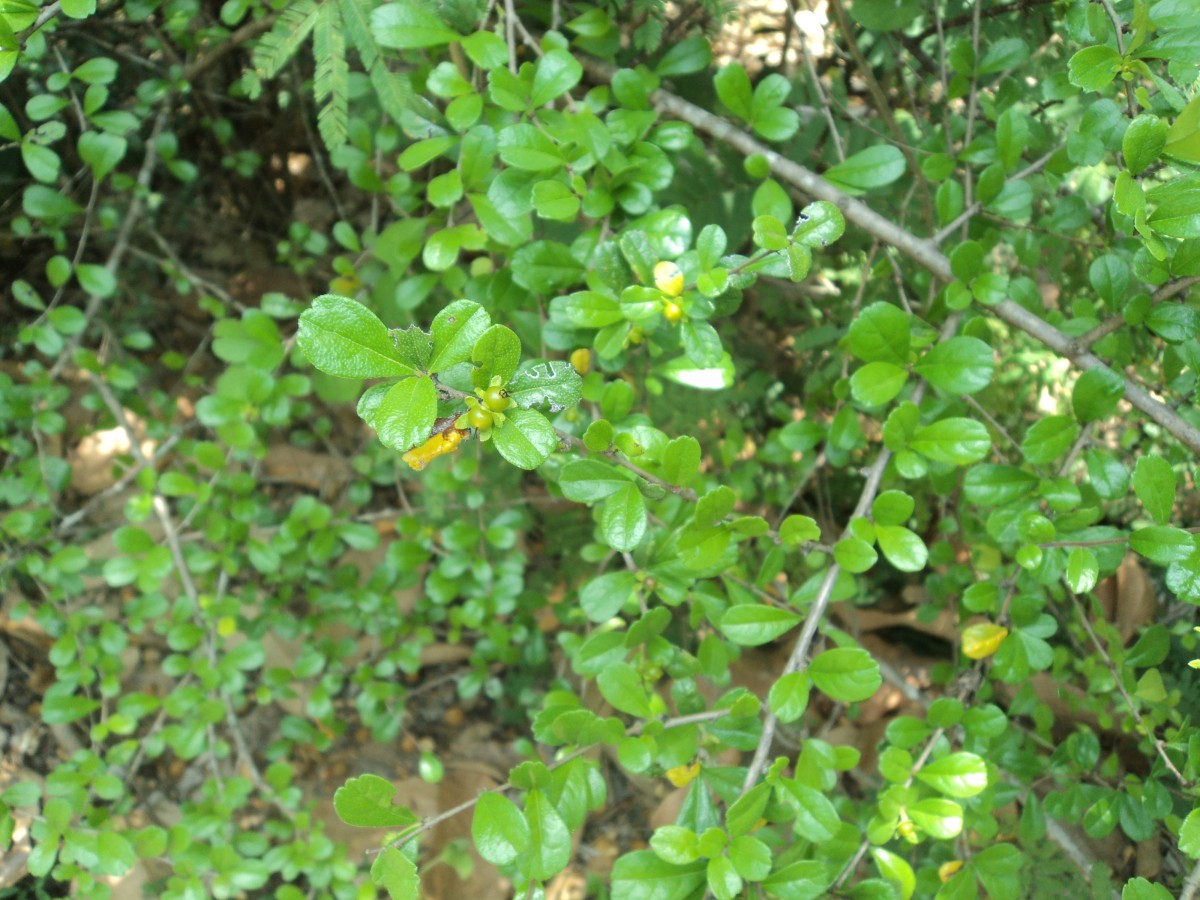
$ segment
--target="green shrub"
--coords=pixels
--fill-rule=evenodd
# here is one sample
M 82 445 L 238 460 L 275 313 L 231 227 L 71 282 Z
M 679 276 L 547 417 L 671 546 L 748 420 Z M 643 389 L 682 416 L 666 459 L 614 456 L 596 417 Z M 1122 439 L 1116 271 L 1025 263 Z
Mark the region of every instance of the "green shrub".
M 591 874 L 592 894 L 620 898 L 1186 896 L 1200 891 L 1200 741 L 1194 671 L 1200 580 L 1194 491 L 1200 320 L 1200 38 L 1189 2 L 978 6 L 832 0 L 834 54 L 786 20 L 770 70 L 751 72 L 719 33 L 732 5 L 338 2 L 76 3 L 0 7 L 0 179 L 10 187 L 0 259 L 15 273 L 0 329 L 0 582 L 10 619 L 35 634 L 47 678 L 19 682 L 53 737 L 52 753 L 9 752 L 16 775 L 0 786 L 0 837 L 29 840 L 27 870 L 89 898 L 111 896 L 110 879 L 142 873 L 148 896 L 415 897 L 431 867 L 473 865 L 456 844 L 429 851 L 429 833 L 449 816 L 468 816 L 474 852 L 535 898 L 576 859 L 576 840 L 615 799 L 652 781 L 677 791 L 678 813 L 656 828 L 640 805 L 609 875 Z M 368 860 L 351 853 L 318 812 L 313 773 L 370 740 L 392 748 L 428 783 L 446 777 L 446 749 L 412 740 L 435 649 L 462 647 L 453 694 L 506 735 L 507 781 L 427 820 L 396 798 L 396 783 L 362 766 L 324 794 L 345 824 L 385 830 Z M 222 284 L 264 244 L 291 278 L 286 289 L 237 296 Z M 105 491 L 84 500 L 81 439 L 120 438 Z M 266 474 L 280 445 L 325 468 L 279 486 Z M 902 671 L 896 644 L 926 640 L 915 674 Z M 1140 846 L 1143 869 L 1104 850 Z

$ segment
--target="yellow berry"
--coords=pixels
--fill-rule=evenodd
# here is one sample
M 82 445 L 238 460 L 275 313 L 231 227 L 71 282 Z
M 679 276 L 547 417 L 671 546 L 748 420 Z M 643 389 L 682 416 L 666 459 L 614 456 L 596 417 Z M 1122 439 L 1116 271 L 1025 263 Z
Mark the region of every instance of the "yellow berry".
M 591 354 L 589 348 L 579 348 L 571 353 L 569 360 L 571 364 L 580 376 L 586 375 L 590 369 L 591 359 Z
M 679 305 L 673 302 L 669 302 L 664 305 L 663 314 L 667 321 L 672 324 L 677 324 L 683 319 L 683 310 Z
M 655 266 L 654 273 L 655 286 L 667 296 L 673 298 L 679 297 L 682 293 L 684 288 L 684 275 L 674 262 L 662 261 Z

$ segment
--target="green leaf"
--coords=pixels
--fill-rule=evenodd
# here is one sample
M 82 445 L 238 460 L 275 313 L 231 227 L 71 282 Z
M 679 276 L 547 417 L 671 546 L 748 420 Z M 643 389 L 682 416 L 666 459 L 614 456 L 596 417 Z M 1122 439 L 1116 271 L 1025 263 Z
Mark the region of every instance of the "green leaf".
M 903 900 L 909 900 L 915 891 L 916 883 L 916 877 L 910 864 L 901 856 L 885 849 L 873 846 L 871 853 L 882 876 L 900 885 L 900 895 Z
M 539 467 L 558 447 L 558 436 L 553 426 L 543 415 L 535 410 L 518 408 L 506 412 L 504 424 L 493 428 L 492 440 L 501 456 L 511 464 L 522 469 L 530 470 Z
M 915 501 L 909 494 L 896 490 L 888 490 L 880 494 L 873 502 L 871 508 L 871 516 L 877 525 L 900 525 L 907 521 L 912 516 L 915 509 Z
M 517 250 L 512 256 L 512 271 L 514 282 L 528 290 L 547 293 L 573 285 L 582 280 L 585 268 L 566 245 L 553 241 L 536 241 Z
M 433 336 L 433 346 L 429 367 L 431 373 L 440 372 L 471 359 L 475 344 L 490 326 L 490 317 L 486 310 L 477 303 L 467 300 L 457 300 L 444 307 L 431 322 L 431 332 Z
M 877 407 L 888 403 L 898 395 L 907 381 L 907 371 L 891 362 L 877 361 L 866 364 L 855 371 L 850 380 L 851 394 L 855 401 L 867 407 Z
M 1193 858 L 1200 858 L 1200 807 L 1191 811 L 1185 819 L 1179 831 L 1179 848 L 1182 853 Z
M 991 441 L 986 428 L 980 422 L 967 418 L 950 417 L 918 428 L 907 443 L 911 449 L 934 461 L 956 465 L 965 465 L 982 459 L 991 449 Z
M 875 531 L 879 548 L 889 563 L 902 572 L 918 572 L 924 568 L 928 560 L 928 551 L 923 540 L 914 532 L 903 526 L 877 524 Z
M 567 463 L 563 468 L 559 478 L 560 489 L 567 498 L 576 502 L 591 503 L 605 498 L 630 485 L 629 479 L 617 468 L 601 461 L 592 459 L 581 459 Z
M 437 46 L 461 40 L 460 35 L 445 26 L 437 17 L 418 5 L 408 2 L 392 2 L 374 9 L 371 16 L 371 27 L 375 40 L 383 47 L 398 49 L 417 49 Z
M 713 82 L 720 101 L 736 115 L 747 122 L 753 117 L 753 96 L 750 80 L 744 68 L 740 64 L 734 63 L 722 67 L 714 77 Z
M 730 859 L 725 856 L 717 856 L 709 859 L 706 872 L 709 889 L 717 900 L 733 900 L 742 893 L 743 881 L 736 871 Z
M 488 791 L 480 795 L 470 826 L 470 834 L 475 843 L 475 850 L 492 865 L 507 865 L 529 849 L 529 826 L 520 809 L 505 794 Z
M 902 367 L 907 365 L 910 340 L 910 317 L 896 306 L 882 302 L 876 302 L 863 309 L 851 324 L 848 333 L 848 347 L 855 356 L 867 363 L 879 361 L 889 362 Z
M 571 222 L 577 217 L 581 204 L 580 198 L 566 184 L 556 180 L 545 180 L 534 184 L 532 197 L 534 209 L 540 217 L 557 221 Z
M 926 765 L 915 774 L 917 778 L 934 789 L 947 796 L 959 799 L 975 796 L 985 790 L 988 784 L 987 767 L 983 759 L 973 753 L 965 752 L 951 753 Z
M 394 846 L 387 846 L 370 867 L 373 884 L 384 887 L 392 900 L 419 900 L 421 895 L 418 871 L 415 863 Z
M 1099 566 L 1095 554 L 1086 547 L 1077 547 L 1072 549 L 1068 557 L 1065 579 L 1070 588 L 1077 593 L 1085 593 L 1091 590 L 1096 585 L 1099 575 Z
M 581 65 L 571 52 L 561 49 L 551 49 L 544 54 L 537 64 L 531 94 L 531 104 L 536 107 L 543 106 L 572 89 L 581 79 L 583 70 Z
M 708 39 L 703 35 L 694 35 L 670 46 L 654 68 L 655 73 L 662 78 L 699 72 L 705 69 L 712 62 L 712 51 Z
M 416 369 L 400 358 L 384 324 L 370 311 L 357 302 L 344 297 L 329 294 L 317 297 L 299 319 L 298 344 L 311 363 L 321 371 L 331 375 L 350 378 L 383 378 L 416 374 Z
M 600 623 L 606 622 L 618 614 L 627 601 L 634 595 L 637 583 L 634 573 L 627 571 L 618 571 L 603 574 L 591 579 L 579 591 L 580 605 L 590 621 Z
M 1196 549 L 1195 537 L 1190 533 L 1180 528 L 1165 526 L 1152 526 L 1135 530 L 1130 536 L 1130 547 L 1138 554 L 1154 562 L 1163 564 L 1187 560 Z
M 636 485 L 629 483 L 606 499 L 599 512 L 598 519 L 604 539 L 613 549 L 621 551 L 632 551 L 640 543 L 646 532 L 647 524 L 645 501 L 640 491 Z
M 128 145 L 125 138 L 97 131 L 85 131 L 80 136 L 77 143 L 80 158 L 91 168 L 94 180 L 101 181 L 108 175 L 124 157 Z
M 1124 380 L 1109 368 L 1086 370 L 1076 382 L 1072 394 L 1072 407 L 1076 418 L 1084 423 L 1105 418 L 1113 414 L 1119 401 L 1124 395 Z
M 818 845 L 827 843 L 837 835 L 842 823 L 831 801 L 821 792 L 797 780 L 788 780 L 784 782 L 787 792 L 786 798 L 796 814 L 795 823 L 795 830 L 798 835 Z
M 531 360 L 522 365 L 507 387 L 510 396 L 516 406 L 526 408 L 548 404 L 552 413 L 576 406 L 582 397 L 582 380 L 572 365 L 566 361 Z
M 817 688 L 833 699 L 845 702 L 859 702 L 870 698 L 882 684 L 882 678 L 877 664 L 866 650 L 858 648 L 834 648 L 818 654 L 812 661 L 807 670 Z
M 472 382 L 478 387 L 487 387 L 494 377 L 498 377 L 502 385 L 507 384 L 514 374 L 520 361 L 521 349 L 521 341 L 512 330 L 502 325 L 493 325 L 486 330 L 475 343 L 472 349 L 471 359 L 477 368 L 472 372 Z
M 600 328 L 613 323 L 621 321 L 624 317 L 620 303 L 608 295 L 594 291 L 580 291 L 567 296 L 554 298 L 549 307 L 552 319 L 562 321 L 579 328 Z
M 927 798 L 907 808 L 913 822 L 932 837 L 943 840 L 951 839 L 961 833 L 963 825 L 963 812 L 961 806 L 953 801 L 941 798 Z
M 658 857 L 664 861 L 676 865 L 687 865 L 700 857 L 698 836 L 692 829 L 675 825 L 666 825 L 656 829 L 649 842 L 651 848 Z
M 1033 425 L 1027 432 L 1021 446 L 1022 451 L 1027 461 L 1033 464 L 1044 464 L 1052 462 L 1062 456 L 1071 448 L 1079 433 L 1079 424 L 1070 416 L 1048 416 Z
M 518 859 L 518 868 L 529 877 L 538 880 L 547 880 L 565 868 L 571 860 L 571 842 L 570 833 L 564 821 L 543 790 L 535 789 L 529 792 L 525 802 L 525 816 L 529 831 L 529 849 Z
M 834 559 L 841 568 L 853 574 L 858 574 L 868 571 L 879 558 L 872 544 L 853 536 L 843 538 L 834 545 L 833 551 Z
M 416 823 L 419 819 L 408 807 L 394 805 L 393 800 L 396 790 L 392 782 L 374 774 L 366 774 L 348 780 L 334 793 L 334 808 L 340 819 L 348 825 L 363 827 L 382 827 L 397 828 Z
M 933 347 L 914 367 L 915 371 L 936 387 L 951 394 L 973 394 L 986 387 L 991 381 L 994 370 L 993 350 L 981 340 L 971 337 L 953 337 Z
M 1148 113 L 1137 116 L 1129 125 L 1125 132 L 1122 142 L 1122 149 L 1127 169 L 1135 175 L 1142 173 L 1159 157 L 1167 143 L 1168 133 L 1168 123 L 1156 114 Z
M 801 717 L 807 709 L 811 685 L 811 679 L 806 672 L 789 672 L 776 680 L 769 691 L 768 704 L 773 714 L 784 724 L 795 721 Z
M 970 502 L 982 506 L 1001 506 L 1026 496 L 1036 488 L 1038 480 L 1034 474 L 1012 466 L 988 464 L 973 466 L 965 476 L 963 486 L 964 497 Z
M 649 850 L 629 852 L 619 857 L 613 866 L 611 881 L 611 896 L 625 898 L 629 900 L 689 900 L 706 881 L 706 863 L 703 859 L 684 866 L 668 863 Z
M 801 515 L 789 515 L 782 523 L 779 530 L 780 539 L 784 546 L 793 547 L 806 542 L 819 540 L 821 535 L 820 529 L 815 520 L 810 517 Z
M 386 446 L 396 450 L 405 451 L 424 443 L 431 435 L 437 412 L 437 389 L 430 378 L 419 377 L 401 380 L 392 386 L 383 397 L 374 413 L 372 421 L 381 442 Z
M 725 612 L 719 624 L 721 631 L 734 643 L 743 646 L 756 646 L 770 642 L 788 632 L 800 622 L 801 617 L 795 613 L 776 607 L 752 603 L 734 605 Z
M 701 459 L 701 450 L 698 440 L 688 435 L 684 435 L 671 440 L 664 449 L 661 463 L 663 470 L 663 475 L 670 483 L 681 486 L 685 485 L 693 479 L 699 470 Z
M 699 367 L 715 365 L 721 360 L 723 353 L 722 343 L 715 329 L 708 323 L 703 321 L 687 320 L 680 327 L 680 334 L 685 351 L 689 359 Z
M 1146 192 L 1146 200 L 1155 207 L 1148 217 L 1149 222 L 1157 233 L 1170 237 L 1181 238 L 1200 238 L 1200 176 L 1189 176 L 1158 185 Z M 1178 308 L 1168 304 L 1155 308 Z
M 828 169 L 824 174 L 825 179 L 853 197 L 875 188 L 884 187 L 896 181 L 905 173 L 906 163 L 903 155 L 899 149 L 889 144 L 867 148 Z
M 798 244 L 808 247 L 824 247 L 832 243 L 842 236 L 845 230 L 845 219 L 840 209 L 834 204 L 828 201 L 817 201 L 807 205 L 801 210 L 791 236 L 792 240 Z
M 1170 464 L 1160 457 L 1143 456 L 1137 460 L 1133 476 L 1133 486 L 1136 494 L 1146 511 L 1157 524 L 1164 525 L 1170 518 L 1176 495 L 1176 482 L 1174 473 Z
M 647 690 L 640 675 L 632 666 L 624 662 L 619 662 L 608 666 L 597 675 L 597 686 L 605 700 L 617 710 L 637 717 L 646 718 L 653 714 Z
M 101 706 L 99 701 L 73 694 L 55 693 L 48 693 L 44 697 L 41 708 L 41 717 L 44 722 L 51 725 L 69 724 L 85 717 Z
M 1088 91 L 1100 91 L 1112 82 L 1121 64 L 1121 58 L 1117 51 L 1106 45 L 1088 47 L 1075 53 L 1070 60 L 1068 66 L 1068 76 L 1070 83 Z

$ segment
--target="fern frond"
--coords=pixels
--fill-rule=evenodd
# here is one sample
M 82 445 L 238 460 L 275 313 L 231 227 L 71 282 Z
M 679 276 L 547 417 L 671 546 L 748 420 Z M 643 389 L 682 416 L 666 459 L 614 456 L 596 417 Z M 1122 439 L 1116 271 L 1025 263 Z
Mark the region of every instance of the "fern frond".
M 314 0 L 300 0 L 284 9 L 271 29 L 261 37 L 253 53 L 254 68 L 265 78 L 273 78 L 298 50 L 314 27 L 318 11 L 318 3 Z
M 348 44 L 358 52 L 364 70 L 370 71 L 374 68 L 380 55 L 371 30 L 370 22 L 371 0 L 339 0 L 339 6 Z
M 370 70 L 369 77 L 381 106 L 385 113 L 394 121 L 400 122 L 404 113 L 412 107 L 412 88 L 410 79 L 405 75 L 390 71 L 381 57 Z
M 346 142 L 348 131 L 349 72 L 345 49 L 345 42 L 342 32 L 342 19 L 337 5 L 328 3 L 318 8 L 315 24 L 313 49 L 316 62 L 314 81 L 314 98 L 319 106 L 318 128 L 327 147 L 332 149 Z

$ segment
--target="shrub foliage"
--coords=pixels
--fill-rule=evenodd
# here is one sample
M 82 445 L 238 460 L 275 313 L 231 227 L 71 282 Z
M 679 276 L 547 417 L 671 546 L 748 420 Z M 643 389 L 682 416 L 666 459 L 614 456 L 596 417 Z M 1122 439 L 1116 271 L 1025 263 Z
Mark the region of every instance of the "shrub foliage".
M 1200 890 L 1200 698 L 1194 670 L 1200 573 L 1195 485 L 1200 359 L 1200 9 L 1193 0 L 981 4 L 840 0 L 766 19 L 766 64 L 729 37 L 745 10 L 726 3 L 543 3 L 196 0 L 0 4 L 0 260 L 12 276 L 0 304 L 0 575 L 8 652 L 6 703 L 48 727 L 38 747 L 10 739 L 0 799 L 0 836 L 35 878 L 99 899 L 137 872 L 157 897 L 415 897 L 438 865 L 498 867 L 519 897 L 542 897 L 569 867 L 588 868 L 592 895 L 619 898 L 1195 897 Z M 491 725 L 512 763 L 499 783 L 430 818 L 397 800 L 397 783 L 363 766 L 314 792 L 312 770 L 367 743 L 406 747 L 449 646 L 454 700 Z M 593 824 L 633 795 L 611 870 L 585 866 Z M 445 777 L 445 746 L 396 749 L 431 784 Z M 332 835 L 332 816 L 380 835 L 365 860 Z M 471 852 L 429 843 L 448 816 L 469 818 Z M 299 455 L 302 477 L 272 479 L 280 449 Z M 275 288 L 230 285 L 234 272 L 258 267 Z

